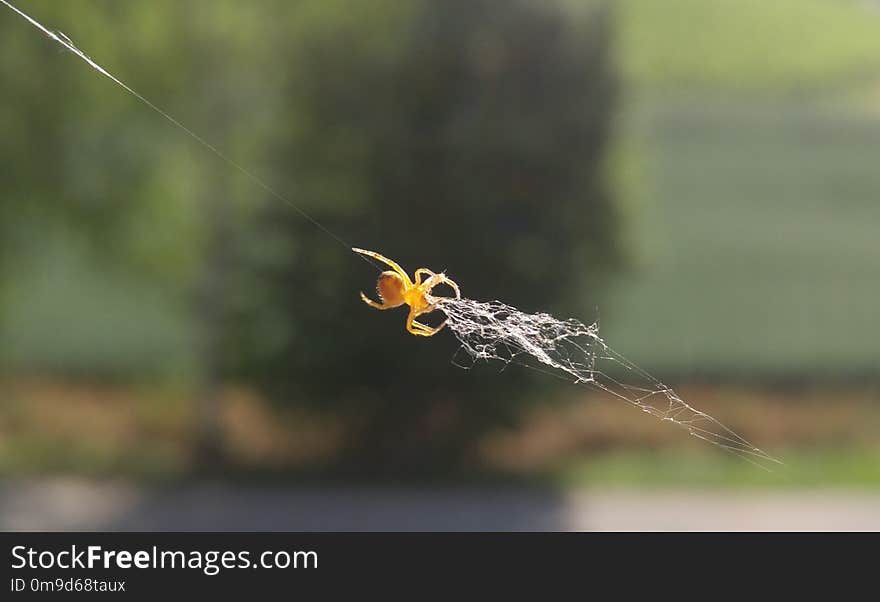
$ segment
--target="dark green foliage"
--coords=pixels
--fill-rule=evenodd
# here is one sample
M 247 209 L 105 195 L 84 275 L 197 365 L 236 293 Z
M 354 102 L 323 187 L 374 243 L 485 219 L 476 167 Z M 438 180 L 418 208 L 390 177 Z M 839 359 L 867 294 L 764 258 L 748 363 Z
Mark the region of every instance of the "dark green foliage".
M 298 117 L 279 132 L 274 154 L 277 176 L 313 216 L 354 245 L 375 250 L 399 261 L 410 272 L 421 266 L 444 271 L 460 283 L 465 295 L 477 299 L 501 298 L 526 310 L 548 310 L 591 318 L 589 288 L 618 260 L 616 215 L 602 169 L 616 97 L 610 54 L 609 15 L 600 9 L 576 17 L 550 2 L 496 0 L 456 1 L 391 4 L 382 21 L 349 16 L 346 25 L 307 36 L 292 68 L 300 72 L 288 93 Z M 541 401 L 541 395 L 523 394 L 536 384 L 516 367 L 498 377 L 497 368 L 465 371 L 451 365 L 457 346 L 448 331 L 426 340 L 404 332 L 405 309 L 379 313 L 360 303 L 358 291 L 372 292 L 377 273 L 291 208 L 272 202 L 240 245 L 238 289 L 248 292 L 237 306 L 231 360 L 280 400 L 304 403 L 342 414 L 353 427 L 346 467 L 392 475 L 460 468 L 478 434 L 516 420 L 526 400 Z

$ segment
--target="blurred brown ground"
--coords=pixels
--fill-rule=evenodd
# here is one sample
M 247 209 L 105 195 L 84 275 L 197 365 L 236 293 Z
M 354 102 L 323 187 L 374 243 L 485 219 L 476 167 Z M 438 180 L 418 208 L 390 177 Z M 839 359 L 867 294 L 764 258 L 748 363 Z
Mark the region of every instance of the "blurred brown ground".
M 190 472 L 194 467 L 199 421 L 193 400 L 182 390 L 34 379 L 17 379 L 3 382 L 4 403 L 0 405 L 0 467 L 6 475 L 55 474 L 170 479 Z M 602 393 L 587 391 L 547 404 L 534 412 L 518 428 L 498 429 L 483 439 L 472 460 L 480 470 L 516 476 L 537 476 L 573 458 L 625 450 L 715 452 L 715 448 Z M 880 407 L 877 390 L 819 388 L 794 390 L 696 385 L 678 387 L 679 394 L 771 454 L 780 455 L 774 450 L 841 448 L 875 449 L 880 437 Z M 283 472 L 303 470 L 331 459 L 346 435 L 345 423 L 292 407 L 276 407 L 245 388 L 226 387 L 220 401 L 223 454 L 230 470 Z

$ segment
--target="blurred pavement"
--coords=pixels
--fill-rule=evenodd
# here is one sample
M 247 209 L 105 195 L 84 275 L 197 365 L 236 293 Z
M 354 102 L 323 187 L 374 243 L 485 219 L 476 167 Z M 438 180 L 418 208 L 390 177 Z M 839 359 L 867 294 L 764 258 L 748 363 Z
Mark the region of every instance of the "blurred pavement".
M 839 492 L 809 491 L 767 492 L 667 490 L 663 491 L 613 490 L 560 492 L 551 490 L 430 488 L 426 489 L 245 487 L 207 483 L 177 487 L 151 488 L 115 482 L 95 482 L 73 479 L 5 481 L 0 486 L 0 530 L 90 530 L 359 531 L 456 530 L 466 531 L 617 530 L 880 530 L 880 492 Z

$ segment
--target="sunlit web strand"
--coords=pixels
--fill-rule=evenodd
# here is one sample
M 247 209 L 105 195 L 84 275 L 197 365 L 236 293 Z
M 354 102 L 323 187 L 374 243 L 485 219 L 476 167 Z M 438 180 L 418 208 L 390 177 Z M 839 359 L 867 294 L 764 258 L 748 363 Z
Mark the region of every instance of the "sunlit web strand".
M 185 133 L 225 163 L 245 176 L 253 183 L 278 200 L 290 206 L 304 218 L 324 233 L 348 250 L 353 246 L 329 229 L 291 200 L 279 192 L 253 173 L 229 157 L 214 145 L 119 79 L 92 59 L 72 42 L 68 36 L 58 31 L 53 31 L 16 7 L 6 0 L 0 0 L 5 5 L 45 35 L 79 58 L 95 71 L 108 79 L 165 119 L 174 126 Z M 371 259 L 362 255 L 357 255 L 362 261 L 381 271 Z

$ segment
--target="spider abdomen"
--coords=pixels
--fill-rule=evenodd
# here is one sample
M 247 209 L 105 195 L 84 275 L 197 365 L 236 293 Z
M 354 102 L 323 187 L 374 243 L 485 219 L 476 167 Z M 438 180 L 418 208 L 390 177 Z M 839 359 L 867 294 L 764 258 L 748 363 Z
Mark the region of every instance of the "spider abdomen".
M 404 293 L 406 288 L 404 283 L 400 276 L 392 271 L 385 271 L 378 277 L 376 288 L 379 295 L 386 305 L 397 306 L 402 305 L 405 301 Z

